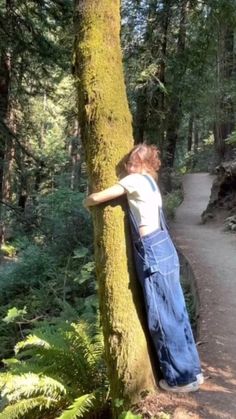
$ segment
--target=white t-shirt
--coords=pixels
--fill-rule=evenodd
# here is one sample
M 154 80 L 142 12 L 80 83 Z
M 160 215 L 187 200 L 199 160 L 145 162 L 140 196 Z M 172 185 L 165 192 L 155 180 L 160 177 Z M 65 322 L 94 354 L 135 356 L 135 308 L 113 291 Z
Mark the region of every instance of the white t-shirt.
M 148 226 L 152 230 L 160 228 L 159 208 L 162 207 L 162 199 L 158 188 L 154 189 L 155 182 L 151 175 L 143 175 L 138 173 L 134 173 L 127 176 L 122 179 L 118 182 L 127 192 L 128 203 L 137 223 L 138 227 L 144 226 Z M 146 176 L 151 179 L 149 181 Z

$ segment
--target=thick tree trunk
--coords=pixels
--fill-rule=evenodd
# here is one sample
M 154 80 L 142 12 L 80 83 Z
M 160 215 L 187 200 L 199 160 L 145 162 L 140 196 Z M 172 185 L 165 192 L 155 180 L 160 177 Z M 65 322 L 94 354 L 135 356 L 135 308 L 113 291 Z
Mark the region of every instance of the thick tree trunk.
M 79 102 L 79 112 L 82 140 L 84 146 L 91 187 L 94 192 L 112 185 L 117 179 L 117 173 L 118 163 L 133 145 L 131 119 L 128 107 L 124 83 L 119 35 L 120 27 L 120 0 L 75 0 L 75 22 L 76 74 L 78 86 Z M 116 202 L 109 205 L 102 205 L 92 210 L 95 236 L 95 254 L 100 303 L 101 318 L 105 342 L 105 350 L 108 367 L 112 399 L 119 398 L 125 400 L 125 406 L 140 399 L 142 391 L 154 390 L 154 380 L 145 335 L 141 325 L 143 308 L 140 302 L 140 291 L 134 273 L 126 218 L 122 207 Z

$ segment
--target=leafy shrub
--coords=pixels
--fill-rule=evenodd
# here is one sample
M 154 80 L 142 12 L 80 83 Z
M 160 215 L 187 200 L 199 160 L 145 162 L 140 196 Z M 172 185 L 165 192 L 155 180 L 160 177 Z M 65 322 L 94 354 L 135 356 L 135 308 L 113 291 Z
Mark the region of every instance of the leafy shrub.
M 2 356 L 10 356 L 11 349 L 19 338 L 26 335 L 33 326 L 44 319 L 50 319 L 61 316 L 68 307 L 76 309 L 76 314 L 72 316 L 74 321 L 78 316 L 85 318 L 90 318 L 97 314 L 98 308 L 94 267 L 90 250 L 82 246 L 75 249 L 72 255 L 64 259 L 64 265 L 60 266 L 62 262 L 50 252 L 50 248 L 43 246 L 37 246 L 31 244 L 18 255 L 18 260 L 4 265 L 0 268 L 0 284 L 1 290 L 0 297 L 0 333 L 1 337 L 0 346 L 0 352 Z M 1 319 L 6 318 L 8 312 L 14 308 L 19 311 L 26 310 L 23 317 L 18 319 L 14 322 L 4 323 Z
M 0 331 L 1 338 L 0 345 L 0 352 L 2 356 L 10 356 L 11 349 L 19 338 L 26 336 L 30 329 L 44 319 L 50 320 L 63 314 L 67 305 L 77 309 L 73 320 L 79 316 L 91 318 L 97 313 L 98 306 L 96 292 L 94 265 L 92 258 L 92 247 L 91 243 L 92 231 L 90 216 L 81 203 L 83 195 L 64 187 L 45 192 L 40 196 L 34 209 L 35 226 L 32 231 L 25 230 L 16 223 L 15 236 L 10 243 L 16 251 L 17 257 L 11 262 L 0 266 Z M 26 312 L 22 318 L 17 318 L 15 322 L 3 323 L 1 319 L 6 318 L 10 310 L 14 308 L 19 311 L 23 310 L 25 306 Z
M 76 247 L 82 245 L 86 247 L 91 246 L 92 229 L 90 217 L 87 211 L 83 208 L 82 204 L 83 194 L 78 192 L 73 191 L 67 188 L 55 190 L 53 192 L 42 196 L 39 199 L 37 207 L 38 218 L 41 229 L 44 233 L 44 241 L 50 245 L 54 253 L 61 257 L 70 255 Z
M 19 257 L 17 261 L 4 265 L 0 270 L 0 285 L 1 291 L 0 300 L 0 304 L 3 304 L 22 294 L 23 296 L 32 287 L 39 287 L 42 282 L 52 278 L 55 274 L 55 259 L 38 246 L 34 245 L 30 245 Z

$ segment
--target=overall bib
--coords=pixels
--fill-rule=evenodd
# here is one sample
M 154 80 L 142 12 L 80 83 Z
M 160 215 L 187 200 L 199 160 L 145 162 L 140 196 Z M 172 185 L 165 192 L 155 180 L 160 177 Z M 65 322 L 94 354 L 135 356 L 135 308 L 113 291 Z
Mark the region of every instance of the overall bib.
M 137 223 L 130 209 L 129 214 L 134 253 L 134 257 L 137 274 L 143 293 L 148 326 L 154 345 L 155 351 L 158 357 L 161 370 L 166 381 L 170 386 L 185 385 L 196 381 L 196 375 L 201 373 L 200 362 L 192 332 L 186 307 L 183 293 L 179 278 L 179 261 L 177 253 L 168 232 L 162 209 L 159 207 L 160 221 L 161 228 L 141 237 Z M 153 191 L 159 191 L 155 182 L 151 180 L 149 176 L 144 175 Z

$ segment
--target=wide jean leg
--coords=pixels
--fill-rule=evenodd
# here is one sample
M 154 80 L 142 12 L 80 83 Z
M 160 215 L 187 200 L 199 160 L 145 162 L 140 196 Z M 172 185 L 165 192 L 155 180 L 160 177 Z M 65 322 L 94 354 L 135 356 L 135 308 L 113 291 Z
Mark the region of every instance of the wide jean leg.
M 164 223 L 162 223 L 162 229 L 156 231 L 150 234 L 140 237 L 137 227 L 131 214 L 131 230 L 133 241 L 135 263 L 138 276 L 143 292 L 149 331 L 153 341 L 156 353 L 158 357 L 161 370 L 166 381 L 170 386 L 183 385 L 196 381 L 196 375 L 201 372 L 200 362 L 190 324 L 182 289 L 179 278 L 179 262 L 177 253 Z

